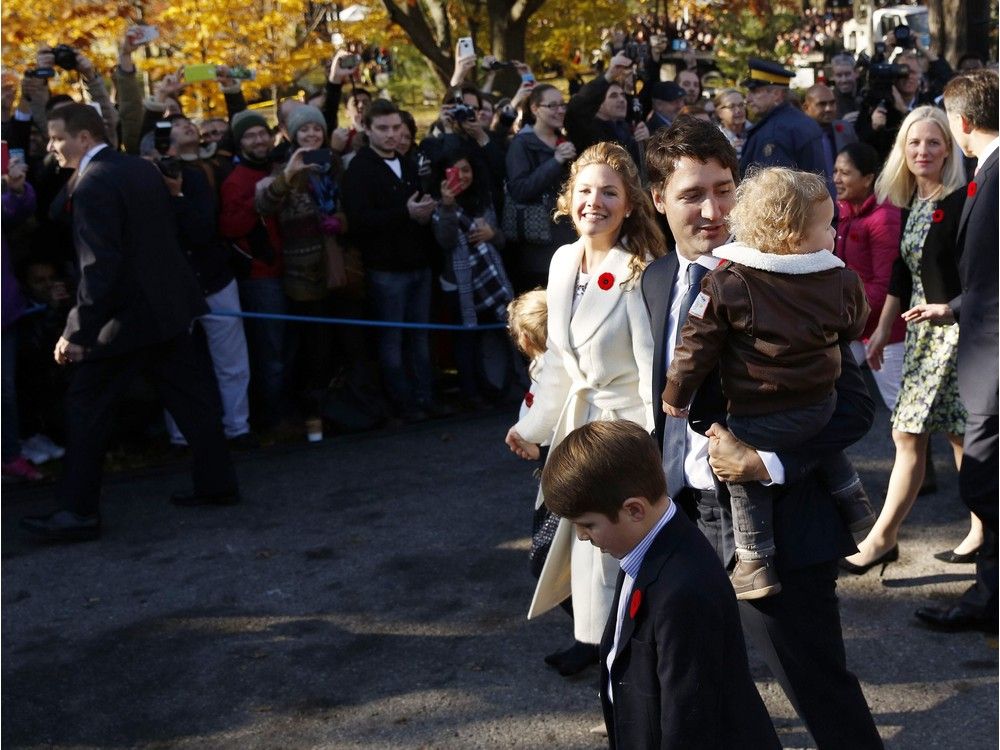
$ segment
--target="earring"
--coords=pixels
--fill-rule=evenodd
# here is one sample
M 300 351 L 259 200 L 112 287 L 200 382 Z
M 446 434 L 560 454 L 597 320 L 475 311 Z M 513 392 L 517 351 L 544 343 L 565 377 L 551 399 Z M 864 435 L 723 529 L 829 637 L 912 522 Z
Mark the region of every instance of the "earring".
M 625 218 L 629 218 L 631 216 L 631 212 L 627 212 L 625 215 Z

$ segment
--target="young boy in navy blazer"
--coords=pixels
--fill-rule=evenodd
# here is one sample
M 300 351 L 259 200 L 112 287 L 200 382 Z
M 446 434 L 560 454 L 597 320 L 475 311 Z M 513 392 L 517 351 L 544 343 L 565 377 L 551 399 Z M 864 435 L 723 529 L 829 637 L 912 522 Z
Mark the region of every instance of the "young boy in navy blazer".
M 595 421 L 571 432 L 553 451 L 542 475 L 542 492 L 549 510 L 572 521 L 579 536 L 621 561 L 616 594 L 600 648 L 602 705 L 611 749 L 678 748 L 693 750 L 704 748 L 781 748 L 774 729 L 750 675 L 735 595 L 726 574 L 705 537 L 669 499 L 659 452 L 654 441 L 638 424 L 624 421 Z

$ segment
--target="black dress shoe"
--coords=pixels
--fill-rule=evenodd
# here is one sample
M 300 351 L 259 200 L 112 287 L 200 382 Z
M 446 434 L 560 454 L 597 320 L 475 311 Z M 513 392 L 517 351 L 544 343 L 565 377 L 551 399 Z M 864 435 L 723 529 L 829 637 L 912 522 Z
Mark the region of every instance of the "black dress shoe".
M 544 659 L 545 663 L 556 668 L 560 675 L 566 677 L 577 674 L 589 666 L 598 662 L 599 654 L 598 646 L 575 641 L 571 648 L 548 655 Z
M 871 569 L 879 565 L 882 565 L 880 575 L 884 574 L 886 568 L 889 564 L 898 560 L 899 556 L 899 548 L 897 543 L 879 557 L 867 564 L 859 565 L 850 562 L 845 558 L 841 559 L 838 566 L 844 571 L 856 575 L 861 575 L 866 573 Z
M 960 602 L 948 608 L 924 607 L 917 610 L 915 614 L 920 621 L 932 629 L 945 632 L 981 631 L 994 634 L 998 632 L 997 620 L 981 610 Z
M 184 507 L 207 506 L 226 506 L 238 504 L 241 498 L 238 491 L 235 490 L 230 492 L 207 494 L 199 494 L 192 492 L 178 492 L 173 494 L 170 499 L 171 503 L 175 505 Z
M 949 550 L 934 554 L 935 558 L 943 562 L 955 564 L 963 564 L 974 563 L 978 552 L 978 548 L 968 553 L 957 553 L 953 550 Z
M 21 518 L 20 523 L 20 528 L 38 540 L 53 542 L 74 542 L 95 540 L 100 537 L 101 524 L 99 515 L 86 516 L 78 514 L 68 510 L 60 510 L 45 516 L 36 516 Z

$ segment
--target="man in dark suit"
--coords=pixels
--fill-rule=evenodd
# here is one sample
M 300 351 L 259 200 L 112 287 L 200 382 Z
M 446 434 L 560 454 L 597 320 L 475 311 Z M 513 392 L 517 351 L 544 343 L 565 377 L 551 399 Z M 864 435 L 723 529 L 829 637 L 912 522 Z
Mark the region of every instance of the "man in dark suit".
M 58 495 L 63 508 L 49 515 L 22 519 L 21 527 L 34 537 L 50 541 L 82 541 L 100 536 L 99 502 L 103 459 L 115 402 L 140 369 L 156 380 L 168 410 L 172 413 L 193 451 L 194 493 L 173 495 L 175 504 L 231 504 L 238 500 L 236 478 L 222 431 L 218 395 L 203 363 L 196 355 L 190 333 L 192 319 L 209 311 L 193 273 L 180 251 L 170 195 L 157 168 L 147 161 L 117 153 L 107 145 L 103 120 L 93 107 L 75 103 L 54 111 L 49 117 L 49 147 L 62 167 L 76 168 L 57 210 L 71 218 L 80 275 L 77 300 L 53 354 L 57 362 L 75 369 L 67 397 L 67 453 Z
M 823 135 L 821 143 L 824 155 L 824 173 L 831 196 L 836 204 L 836 190 L 833 184 L 833 171 L 837 155 L 846 145 L 857 142 L 858 138 L 851 123 L 845 120 L 836 119 L 837 103 L 834 91 L 824 84 L 817 84 L 806 90 L 803 101 L 802 111 L 819 125 Z
M 655 411 L 656 430 L 672 500 L 698 523 L 725 567 L 731 565 L 734 554 L 731 513 L 723 481 L 761 481 L 777 484 L 774 511 L 776 562 L 784 588 L 777 596 L 739 602 L 744 631 L 762 655 L 820 748 L 878 748 L 883 747 L 858 681 L 847 668 L 836 596 L 837 560 L 856 547 L 838 515 L 829 493 L 814 472 L 817 458 L 848 447 L 867 431 L 873 418 L 873 404 L 848 348 L 844 345 L 842 374 L 838 382 L 838 409 L 829 427 L 802 450 L 777 455 L 758 453 L 739 442 L 724 428 L 725 403 L 718 378 L 707 378 L 692 403 L 690 424 Z M 675 249 L 646 268 L 641 284 L 654 332 L 653 402 L 658 404 L 679 330 L 705 273 L 717 264 L 710 252 L 729 240 L 725 220 L 733 205 L 738 165 L 734 149 L 715 126 L 686 118 L 652 139 L 647 155 L 651 191 L 657 210 L 664 214 L 675 241 Z
M 998 362 L 998 203 L 998 151 L 1000 147 L 1000 124 L 998 120 L 998 74 L 987 70 L 979 70 L 955 77 L 945 88 L 944 101 L 952 134 L 966 156 L 978 159 L 974 181 L 969 184 L 966 201 L 959 222 L 957 241 L 962 292 L 947 304 L 925 304 L 914 307 L 902 316 L 910 322 L 929 320 L 948 323 L 959 321 L 958 368 L 959 392 L 968 412 L 959 482 L 963 502 L 984 522 L 984 541 L 976 558 L 976 581 L 954 605 L 945 608 L 921 607 L 915 615 L 929 627 L 946 631 L 981 630 L 997 633 L 998 579 L 997 531 L 1000 460 L 998 456 L 998 392 L 1000 377 Z
M 542 476 L 542 490 L 548 510 L 572 521 L 580 539 L 592 543 L 620 561 L 615 598 L 600 647 L 602 704 L 611 749 L 638 750 L 658 748 L 763 750 L 781 747 L 751 678 L 734 591 L 705 538 L 668 498 L 657 446 L 641 426 L 629 421 L 595 421 L 572 432 L 552 451 Z

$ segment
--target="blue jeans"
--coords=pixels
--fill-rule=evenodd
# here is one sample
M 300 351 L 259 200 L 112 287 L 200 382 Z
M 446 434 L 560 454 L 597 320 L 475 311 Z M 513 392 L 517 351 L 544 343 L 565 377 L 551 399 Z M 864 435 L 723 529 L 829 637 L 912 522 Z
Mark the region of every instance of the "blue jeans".
M 269 426 L 280 420 L 284 396 L 285 372 L 285 335 L 286 321 L 280 320 L 246 319 L 244 326 L 249 350 L 251 366 L 251 386 L 256 394 L 261 412 L 257 418 L 261 425 Z M 245 312 L 287 314 L 287 303 L 281 279 L 245 279 L 238 282 L 240 303 Z
M 383 379 L 390 397 L 398 409 L 411 409 L 431 402 L 433 397 L 433 372 L 430 359 L 429 334 L 426 329 L 390 328 L 381 329 L 378 342 L 378 350 Z M 392 272 L 371 270 L 367 272 L 368 291 L 376 319 L 386 321 L 425 323 L 430 320 L 431 274 L 430 268 L 416 271 Z M 407 367 L 412 377 L 412 385 L 407 373 Z M 404 348 L 407 356 L 404 361 Z

